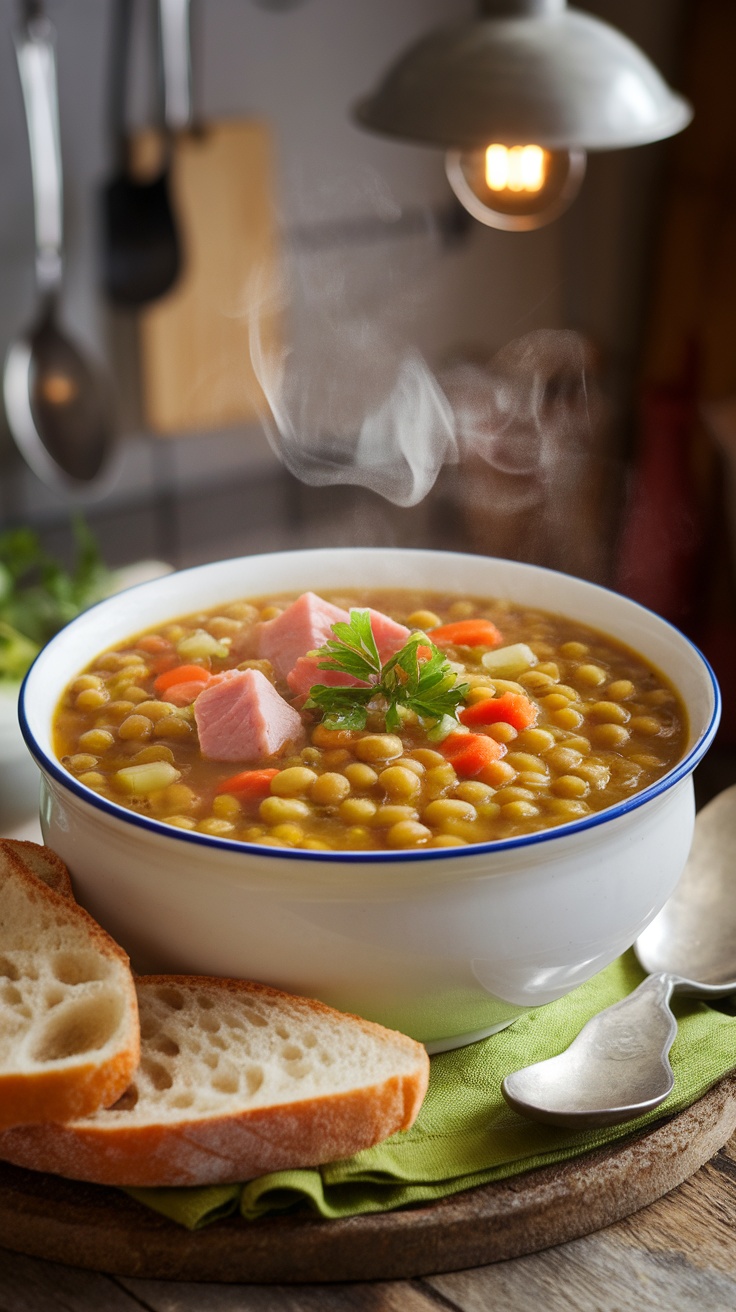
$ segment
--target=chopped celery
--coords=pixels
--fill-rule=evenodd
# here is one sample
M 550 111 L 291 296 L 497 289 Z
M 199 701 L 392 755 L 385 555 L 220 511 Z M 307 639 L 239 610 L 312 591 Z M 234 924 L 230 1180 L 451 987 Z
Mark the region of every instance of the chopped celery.
M 533 667 L 537 664 L 537 658 L 529 646 L 523 643 L 516 643 L 487 652 L 482 656 L 482 665 L 491 675 L 501 678 L 505 678 L 515 675 Z
M 166 761 L 154 761 L 123 768 L 117 771 L 115 777 L 121 788 L 132 795 L 140 796 L 149 794 L 177 781 L 182 775 L 173 765 Z
M 446 714 L 427 730 L 427 737 L 429 741 L 436 742 L 444 741 L 451 734 L 457 732 L 467 732 L 467 730 L 452 716 Z
M 222 659 L 229 655 L 229 643 L 218 639 L 203 629 L 197 629 L 194 633 L 180 640 L 177 644 L 177 653 L 181 656 L 191 660 L 209 656 Z

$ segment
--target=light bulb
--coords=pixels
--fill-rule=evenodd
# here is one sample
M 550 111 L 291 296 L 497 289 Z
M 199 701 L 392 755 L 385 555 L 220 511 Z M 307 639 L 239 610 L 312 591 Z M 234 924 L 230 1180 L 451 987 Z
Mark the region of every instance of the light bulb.
M 585 172 L 586 157 L 583 151 L 551 151 L 535 144 L 514 144 L 491 143 L 487 147 L 474 150 L 452 150 L 446 154 L 446 169 L 449 182 L 458 198 L 471 215 L 488 226 L 511 231 L 526 231 L 543 226 L 557 218 L 569 205 L 577 194 Z
M 73 401 L 77 398 L 79 389 L 76 381 L 73 377 L 59 371 L 42 374 L 39 390 L 44 401 L 51 405 L 57 406 L 66 405 Z

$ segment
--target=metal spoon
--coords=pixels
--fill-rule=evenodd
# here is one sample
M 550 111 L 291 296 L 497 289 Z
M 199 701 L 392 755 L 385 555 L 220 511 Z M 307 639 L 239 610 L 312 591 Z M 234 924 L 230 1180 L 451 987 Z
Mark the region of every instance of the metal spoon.
M 3 370 L 3 395 L 10 434 L 33 472 L 45 483 L 68 490 L 80 483 L 88 484 L 99 476 L 110 452 L 112 436 L 107 388 L 100 374 L 57 325 L 57 310 L 63 271 L 62 183 L 55 54 L 52 28 L 37 4 L 28 4 L 25 26 L 15 42 L 28 130 L 33 185 L 37 283 L 40 296 L 39 312 L 34 326 L 10 345 Z
M 515 1109 L 534 1120 L 577 1128 L 615 1124 L 634 1118 L 661 1104 L 673 1089 L 674 1079 L 668 1056 L 678 1026 L 668 1004 L 673 993 L 716 998 L 736 991 L 736 785 L 721 793 L 697 815 L 693 845 L 683 875 L 668 902 L 634 944 L 636 955 L 649 976 L 636 990 L 589 1021 L 564 1053 L 507 1075 L 501 1086 L 505 1098 Z

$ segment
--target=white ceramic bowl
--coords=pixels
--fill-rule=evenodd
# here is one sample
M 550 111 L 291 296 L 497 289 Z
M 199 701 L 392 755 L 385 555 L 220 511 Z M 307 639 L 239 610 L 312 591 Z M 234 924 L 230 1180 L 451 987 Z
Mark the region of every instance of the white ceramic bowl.
M 206 565 L 142 585 L 96 606 L 65 628 L 39 656 L 22 689 L 21 720 L 25 739 L 42 772 L 42 826 L 46 840 L 69 865 L 80 902 L 125 946 L 138 970 L 175 971 L 253 978 L 383 1022 L 423 1040 L 433 1050 L 458 1045 L 499 1029 L 530 1008 L 558 998 L 592 976 L 627 948 L 662 906 L 679 879 L 691 842 L 694 813 L 691 773 L 715 735 L 721 703 L 712 671 L 696 648 L 668 623 L 621 596 L 586 582 L 533 566 L 482 557 L 388 548 L 321 550 L 257 556 Z M 683 760 L 654 785 L 605 811 L 545 832 L 488 844 L 425 851 L 332 853 L 259 847 L 165 826 L 97 796 L 65 770 L 51 750 L 51 721 L 62 689 L 99 651 L 147 627 L 242 597 L 294 590 L 364 587 L 416 585 L 465 595 L 504 596 L 568 616 L 614 635 L 647 658 L 671 679 L 688 709 L 689 735 Z

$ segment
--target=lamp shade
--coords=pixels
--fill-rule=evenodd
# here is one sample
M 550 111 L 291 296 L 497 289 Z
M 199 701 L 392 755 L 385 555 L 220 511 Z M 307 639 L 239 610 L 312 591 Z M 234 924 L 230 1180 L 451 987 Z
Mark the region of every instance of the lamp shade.
M 689 103 L 673 92 L 641 50 L 620 32 L 590 15 L 564 7 L 564 0 L 496 0 L 479 18 L 432 32 L 409 49 L 390 70 L 376 92 L 358 104 L 354 113 L 361 125 L 377 132 L 442 148 L 479 149 L 491 140 L 505 144 L 534 142 L 549 150 L 612 150 L 656 141 L 679 132 L 693 117 Z

